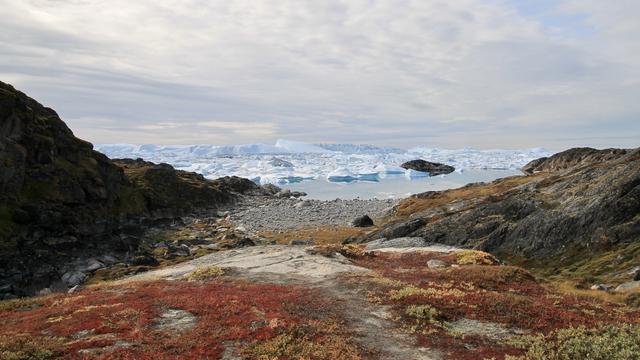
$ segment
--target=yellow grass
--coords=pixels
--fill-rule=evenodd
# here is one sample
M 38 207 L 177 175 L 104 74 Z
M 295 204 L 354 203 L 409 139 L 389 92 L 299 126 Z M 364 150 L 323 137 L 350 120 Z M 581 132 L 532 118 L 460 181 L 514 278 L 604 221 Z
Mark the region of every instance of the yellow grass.
M 286 244 L 295 239 L 313 240 L 316 245 L 340 244 L 346 239 L 353 236 L 356 236 L 375 229 L 374 227 L 368 228 L 362 228 L 331 226 L 324 226 L 321 227 L 293 229 L 280 231 L 266 231 L 259 233 L 260 236 L 275 241 L 280 244 Z

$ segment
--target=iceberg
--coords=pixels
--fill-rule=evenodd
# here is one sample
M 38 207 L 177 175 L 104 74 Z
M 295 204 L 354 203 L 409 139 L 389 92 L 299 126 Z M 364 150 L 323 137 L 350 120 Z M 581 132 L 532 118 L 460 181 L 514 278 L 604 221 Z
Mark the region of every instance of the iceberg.
M 415 178 L 428 177 L 431 175 L 427 172 L 424 172 L 418 171 L 411 169 L 406 169 L 404 175 L 408 178 Z
M 405 169 L 401 167 L 392 165 L 383 164 L 379 164 L 374 167 L 374 170 L 381 174 L 403 174 L 405 173 Z
M 358 179 L 358 175 L 350 171 L 348 168 L 342 167 L 328 173 L 327 176 L 327 180 L 331 182 L 350 182 L 354 181 Z
M 302 142 L 278 139 L 275 145 L 276 148 L 283 150 L 283 153 L 331 153 L 332 151 L 323 148 L 319 146 Z
M 157 163 L 168 163 L 179 169 L 197 172 L 210 179 L 226 176 L 238 176 L 252 179 L 259 183 L 285 184 L 323 177 L 330 181 L 339 182 L 364 181 L 376 181 L 387 176 L 405 175 L 408 179 L 426 177 L 427 173 L 407 171 L 397 165 L 410 160 L 421 159 L 453 165 L 458 172 L 473 169 L 503 169 L 516 170 L 530 161 L 550 154 L 547 150 L 539 148 L 516 150 L 503 150 L 499 149 L 481 150 L 468 148 L 458 149 L 445 149 L 426 147 L 416 147 L 406 150 L 395 148 L 378 147 L 371 145 L 335 144 L 312 144 L 296 141 L 280 139 L 274 144 L 259 143 L 221 146 L 210 144 L 176 145 L 142 144 L 97 144 L 94 148 L 112 158 L 140 158 Z

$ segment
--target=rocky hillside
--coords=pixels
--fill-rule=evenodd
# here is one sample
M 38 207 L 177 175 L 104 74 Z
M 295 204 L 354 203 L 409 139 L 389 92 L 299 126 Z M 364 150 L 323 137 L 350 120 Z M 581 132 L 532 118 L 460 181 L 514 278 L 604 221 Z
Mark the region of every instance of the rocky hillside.
M 234 200 L 236 192 L 250 191 L 257 186 L 245 179 L 231 178 L 211 182 L 198 175 L 174 170 L 171 166 L 164 164 L 157 165 L 137 160 L 122 160 L 114 163 L 104 155 L 93 150 L 92 144 L 77 138 L 53 110 L 45 107 L 10 85 L 0 82 L 0 295 L 9 293 L 26 294 L 60 280 L 68 270 L 65 264 L 71 260 L 89 253 L 103 254 L 109 251 L 130 251 L 137 246 L 137 238 L 127 235 L 127 230 L 142 223 L 147 219 L 175 217 L 198 208 L 213 208 Z
M 471 184 L 463 188 L 446 191 L 422 193 L 402 201 L 395 207 L 392 221 L 376 231 L 352 240 L 362 242 L 374 239 L 407 236 L 421 237 L 427 241 L 476 248 L 507 256 L 547 261 L 551 260 L 566 264 L 578 261 L 588 256 L 640 243 L 640 149 L 618 150 L 571 149 L 548 158 L 537 160 L 525 166 L 525 170 L 533 175 L 505 178 L 489 183 Z

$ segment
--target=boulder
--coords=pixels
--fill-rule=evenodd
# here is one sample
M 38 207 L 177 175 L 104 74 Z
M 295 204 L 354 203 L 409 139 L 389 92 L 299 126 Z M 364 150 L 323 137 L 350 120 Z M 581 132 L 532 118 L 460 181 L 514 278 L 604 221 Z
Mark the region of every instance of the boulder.
M 81 284 L 87 279 L 87 276 L 83 273 L 79 271 L 69 271 L 62 275 L 61 279 L 64 284 L 68 287 L 70 288 Z
M 94 258 L 90 258 L 82 268 L 81 270 L 84 272 L 93 272 L 97 270 L 105 267 L 105 265 L 100 261 Z
M 313 240 L 294 239 L 289 242 L 289 245 L 294 246 L 310 246 L 315 244 Z
M 354 219 L 350 224 L 354 227 L 369 227 L 374 225 L 374 223 L 372 219 L 367 215 L 363 215 Z
M 375 240 L 367 243 L 366 250 L 373 250 L 385 248 L 403 248 L 420 247 L 424 247 L 428 245 L 423 238 L 417 237 L 400 237 L 402 238 L 388 239 L 384 238 Z
M 615 290 L 616 292 L 621 291 L 625 291 L 629 290 L 636 289 L 640 288 L 640 281 L 630 281 L 632 282 L 628 282 L 618 285 Z
M 602 284 L 595 284 L 590 287 L 591 290 L 604 291 L 610 291 L 610 287 L 608 285 Z
M 151 256 L 152 255 L 145 254 L 140 255 L 136 256 L 129 262 L 133 265 L 138 266 L 158 266 L 159 264 L 158 260 Z
M 261 185 L 261 187 L 266 194 L 269 195 L 274 195 L 280 192 L 282 189 L 277 186 L 273 184 L 263 184 L 265 185 Z
M 421 172 L 426 172 L 433 176 L 443 174 L 447 174 L 455 171 L 455 168 L 452 166 L 444 164 L 431 162 L 424 160 L 420 159 L 416 159 L 403 163 L 401 167 L 408 170 L 413 170 Z
M 436 259 L 432 259 L 427 262 L 427 267 L 431 269 L 442 268 L 446 267 L 447 265 L 444 261 Z

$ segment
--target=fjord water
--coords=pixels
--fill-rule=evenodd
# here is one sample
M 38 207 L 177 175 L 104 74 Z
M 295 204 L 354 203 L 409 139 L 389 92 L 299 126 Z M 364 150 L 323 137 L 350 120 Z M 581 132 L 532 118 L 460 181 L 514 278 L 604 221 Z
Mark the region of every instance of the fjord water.
M 306 198 L 319 200 L 348 199 L 373 199 L 402 198 L 410 195 L 427 191 L 436 191 L 457 188 L 470 183 L 481 182 L 489 182 L 500 178 L 523 174 L 518 170 L 505 170 L 472 169 L 461 172 L 454 172 L 449 174 L 430 177 L 409 178 L 401 174 L 382 177 L 377 181 L 330 182 L 324 178 L 280 185 L 293 191 L 303 191 L 308 194 Z

